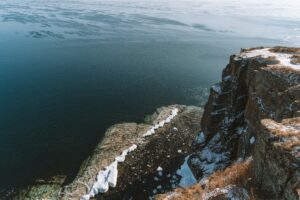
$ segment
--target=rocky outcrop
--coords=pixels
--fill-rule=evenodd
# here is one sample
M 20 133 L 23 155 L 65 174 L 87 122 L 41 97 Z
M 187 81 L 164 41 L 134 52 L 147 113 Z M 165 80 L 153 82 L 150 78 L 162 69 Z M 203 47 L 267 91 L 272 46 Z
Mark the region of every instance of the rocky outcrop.
M 116 124 L 107 130 L 105 138 L 96 148 L 94 153 L 82 166 L 75 180 L 70 184 L 62 188 L 59 181 L 54 184 L 43 183 L 20 192 L 18 198 L 27 197 L 62 199 L 86 199 L 93 198 L 106 200 L 123 199 L 150 199 L 158 193 L 165 193 L 154 197 L 159 200 L 252 200 L 256 199 L 271 200 L 300 200 L 300 65 L 299 61 L 300 49 L 283 47 L 267 48 L 244 49 L 238 54 L 230 57 L 230 62 L 223 71 L 221 82 L 216 84 L 211 87 L 209 98 L 204 111 L 200 107 L 174 105 L 158 109 L 156 113 L 147 117 L 146 122 L 141 124 L 133 123 Z M 178 186 L 185 187 L 195 183 L 192 187 L 172 189 Z
M 144 123 L 125 123 L 113 125 L 106 131 L 104 139 L 97 146 L 94 152 L 82 165 L 77 176 L 72 183 L 63 186 L 63 180 L 54 182 L 52 181 L 46 181 L 42 184 L 36 184 L 20 191 L 15 195 L 14 199 L 46 199 L 77 200 L 81 199 L 92 190 L 95 184 L 99 178 L 99 174 L 118 159 L 117 171 L 109 171 L 105 178 L 110 178 L 109 173 L 115 172 L 117 176 L 116 185 L 112 185 L 109 181 L 109 189 L 100 184 L 99 188 L 99 193 L 94 197 L 90 196 L 91 199 L 106 199 L 110 200 L 117 199 L 146 199 L 150 198 L 157 193 L 168 191 L 175 187 L 179 182 L 180 178 L 175 172 L 182 164 L 186 156 L 195 150 L 194 148 L 193 141 L 200 129 L 200 121 L 202 116 L 203 108 L 193 106 L 173 105 L 159 108 L 154 114 L 147 116 Z M 135 148 L 127 152 L 134 144 Z M 176 109 L 176 113 L 172 112 Z
M 15 195 L 13 199 L 18 200 L 38 200 L 42 199 L 49 200 L 54 200 L 59 198 L 59 193 L 66 178 L 65 176 L 59 175 L 60 176 L 55 176 L 47 180 L 36 180 L 36 183 L 21 190 Z M 11 197 L 6 197 L 8 198 L 3 198 L 6 199 L 11 199 Z
M 300 65 L 298 61 L 300 49 L 283 47 L 267 48 L 242 49 L 241 53 L 230 57 L 230 62 L 223 71 L 221 82 L 212 86 L 201 123 L 202 131 L 197 139 L 199 147 L 190 157 L 190 166 L 200 181 L 197 192 L 199 199 L 232 199 L 227 196 L 232 193 L 227 188 L 237 187 L 251 195 L 241 196 L 237 199 L 282 199 L 295 200 L 300 199 L 300 141 Z M 216 186 L 216 190 L 224 194 L 209 197 L 210 190 L 204 189 L 211 185 L 211 177 L 218 171 L 220 178 L 225 173 L 228 167 L 249 158 L 251 157 L 251 164 L 249 168 L 249 177 L 238 183 L 231 181 L 221 187 Z M 189 191 L 195 191 L 195 187 L 181 191 L 176 191 L 166 197 L 168 199 L 185 199 Z

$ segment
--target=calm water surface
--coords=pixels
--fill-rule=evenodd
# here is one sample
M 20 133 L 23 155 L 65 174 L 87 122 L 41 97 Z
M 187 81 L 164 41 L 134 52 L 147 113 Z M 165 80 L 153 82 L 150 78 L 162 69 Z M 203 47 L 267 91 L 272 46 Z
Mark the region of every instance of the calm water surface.
M 207 1 L 203 0 L 148 0 L 116 0 L 112 1 L 80 0 L 1 0 L 0 5 L 0 158 L 0 191 L 25 185 L 38 178 L 45 178 L 58 174 L 66 174 L 71 181 L 82 162 L 92 151 L 95 146 L 102 138 L 106 128 L 115 123 L 129 121 L 141 122 L 145 115 L 153 112 L 157 107 L 174 103 L 199 105 L 203 104 L 203 96 L 211 84 L 219 80 L 222 69 L 228 61 L 228 56 L 243 47 L 263 45 L 300 45 L 300 5 L 295 1 L 263 1 L 265 3 L 228 0 Z

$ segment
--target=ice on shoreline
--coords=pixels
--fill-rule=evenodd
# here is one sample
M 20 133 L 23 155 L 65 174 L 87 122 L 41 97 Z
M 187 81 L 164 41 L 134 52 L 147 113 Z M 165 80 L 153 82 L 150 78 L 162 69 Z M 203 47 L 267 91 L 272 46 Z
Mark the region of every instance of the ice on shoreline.
M 124 162 L 126 157 L 129 153 L 133 151 L 137 148 L 137 144 L 133 144 L 132 146 L 122 152 L 121 155 L 117 156 L 113 162 L 103 170 L 99 171 L 96 177 L 96 181 L 92 185 L 91 189 L 89 189 L 88 193 L 81 197 L 81 200 L 88 200 L 93 197 L 100 193 L 104 193 L 108 191 L 110 186 L 111 187 L 116 187 L 117 183 L 118 173 L 118 163 L 120 162 Z M 163 127 L 166 123 L 170 123 L 173 118 L 177 115 L 179 111 L 178 108 L 174 108 L 173 110 L 172 108 L 171 114 L 165 119 L 160 121 L 155 125 L 150 128 L 143 136 L 144 137 L 150 136 L 150 135 L 154 134 L 156 129 Z
M 117 166 L 119 162 L 124 162 L 127 154 L 133 151 L 137 148 L 137 144 L 133 144 L 132 146 L 127 149 L 123 151 L 121 155 L 117 156 L 113 162 L 103 170 L 100 170 L 97 175 L 96 180 L 93 184 L 93 185 L 89 192 L 80 199 L 83 200 L 88 200 L 92 197 L 93 197 L 99 193 L 103 193 L 108 191 L 109 187 L 116 187 L 117 182 L 118 172 Z
M 151 135 L 155 133 L 155 130 L 164 126 L 164 124 L 170 123 L 173 118 L 177 115 L 179 110 L 177 109 L 179 108 L 175 108 L 171 111 L 171 115 L 169 115 L 166 119 L 159 122 L 155 125 L 150 128 L 144 135 L 143 133 L 143 137 L 146 137 Z

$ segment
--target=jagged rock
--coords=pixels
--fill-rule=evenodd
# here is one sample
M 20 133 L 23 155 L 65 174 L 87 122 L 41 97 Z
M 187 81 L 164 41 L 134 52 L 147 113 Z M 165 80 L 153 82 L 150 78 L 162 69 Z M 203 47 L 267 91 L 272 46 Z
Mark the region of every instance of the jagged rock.
M 212 200 L 223 199 L 237 199 L 241 200 L 256 199 L 272 200 L 279 199 L 295 200 L 300 199 L 300 67 L 299 59 L 300 55 L 300 48 L 289 48 L 283 47 L 261 48 L 242 49 L 241 54 L 230 56 L 230 62 L 223 71 L 221 82 L 212 86 L 203 116 L 201 121 L 202 109 L 195 107 L 175 106 L 180 111 L 177 117 L 170 123 L 158 129 L 158 133 L 146 139 L 142 136 L 152 124 L 144 124 L 128 123 L 116 125 L 109 129 L 105 138 L 96 149 L 94 154 L 83 165 L 76 179 L 61 192 L 61 199 L 79 199 L 91 186 L 95 179 L 97 172 L 112 162 L 124 149 L 133 144 L 138 144 L 139 148 L 130 154 L 124 163 L 120 163 L 119 170 L 118 185 L 104 194 L 96 196 L 97 199 L 147 199 L 158 192 L 169 191 L 175 186 L 177 177 L 174 173 L 186 158 L 189 166 L 200 183 L 186 189 L 177 189 L 169 194 L 158 195 L 157 199 L 179 200 L 190 199 Z M 167 115 L 174 106 L 161 108 L 155 115 L 146 118 L 149 123 L 157 124 Z M 164 187 L 160 184 L 154 187 L 165 172 L 167 178 L 174 177 L 171 187 Z M 157 172 L 158 166 L 165 170 Z M 200 119 L 202 131 L 200 132 Z
M 265 119 L 261 121 L 261 125 L 257 130 L 258 138 L 255 146 L 253 159 L 254 158 L 253 166 L 252 170 L 254 175 L 255 185 L 260 186 L 259 190 L 262 197 L 277 199 L 283 198 L 287 199 L 296 200 L 300 197 L 295 192 L 296 188 L 300 188 L 300 156 L 299 152 L 300 124 L 300 118 L 285 119 L 280 123 L 270 119 Z
M 201 123 L 202 129 L 201 136 L 205 141 L 201 140 L 197 151 L 190 156 L 193 172 L 199 179 L 206 180 L 217 170 L 222 170 L 237 160 L 242 160 L 250 156 L 254 157 L 251 167 L 251 180 L 240 187 L 249 187 L 256 199 L 280 199 L 295 200 L 300 199 L 300 165 L 299 161 L 300 151 L 300 70 L 300 48 L 275 47 L 271 48 L 258 47 L 260 48 L 242 49 L 241 53 L 230 57 L 230 62 L 223 71 L 221 82 L 212 86 Z M 180 197 L 171 197 L 167 199 L 185 199 L 184 194 Z M 224 195 L 217 198 L 225 199 Z
M 37 184 L 19 192 L 15 199 L 44 199 L 55 200 L 60 199 L 65 200 L 80 199 L 90 190 L 96 180 L 97 173 L 112 163 L 121 152 L 134 144 L 138 147 L 128 154 L 123 162 L 119 163 L 118 169 L 117 185 L 105 193 L 97 195 L 94 199 L 128 199 L 132 197 L 135 199 L 146 199 L 154 193 L 165 191 L 169 185 L 169 190 L 175 185 L 178 178 L 176 174 L 176 170 L 184 161 L 185 156 L 189 154 L 193 151 L 193 140 L 200 129 L 200 122 L 203 111 L 201 107 L 189 106 L 174 105 L 160 108 L 152 115 L 146 117 L 145 123 L 124 123 L 114 125 L 107 130 L 104 138 L 95 149 L 94 153 L 82 164 L 77 176 L 72 183 L 63 186 L 63 181 L 58 183 L 54 182 L 48 182 L 44 184 Z M 171 120 L 167 120 L 163 126 L 161 122 L 170 116 L 174 109 L 178 110 L 177 115 Z M 145 135 L 151 127 L 157 126 L 155 134 L 146 136 Z

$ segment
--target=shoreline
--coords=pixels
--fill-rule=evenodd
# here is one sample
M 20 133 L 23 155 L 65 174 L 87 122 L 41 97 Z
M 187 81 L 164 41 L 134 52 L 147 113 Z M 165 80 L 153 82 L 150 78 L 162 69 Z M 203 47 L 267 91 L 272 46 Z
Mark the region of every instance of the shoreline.
M 148 145 L 152 145 L 153 141 L 168 140 L 168 137 L 175 137 L 174 143 L 180 142 L 185 139 L 189 146 L 185 143 L 179 147 L 183 150 L 170 149 L 177 152 L 173 152 L 170 159 L 176 157 L 177 168 L 183 163 L 184 158 L 191 149 L 191 144 L 196 135 L 200 130 L 200 119 L 202 115 L 203 109 L 199 107 L 192 106 L 173 105 L 159 108 L 158 108 L 154 114 L 145 117 L 145 122 L 140 124 L 134 123 L 126 123 L 116 124 L 107 129 L 104 138 L 96 147 L 92 155 L 85 160 L 82 164 L 75 179 L 69 185 L 63 186 L 63 181 L 58 181 L 54 188 L 52 183 L 45 183 L 41 185 L 34 185 L 18 192 L 14 199 L 38 198 L 55 199 L 79 199 L 90 190 L 99 171 L 110 165 L 123 151 L 133 145 L 137 145 L 137 149 L 128 155 L 123 163 L 119 163 L 117 181 L 117 185 L 103 195 L 98 195 L 96 199 L 117 199 L 116 193 L 120 188 L 119 183 L 124 189 L 124 185 L 130 186 L 130 181 L 124 180 L 124 172 L 138 174 L 142 176 L 146 174 L 150 174 L 157 171 L 158 166 L 154 168 L 146 166 L 144 170 L 137 171 L 138 166 L 129 170 L 127 166 L 137 165 L 146 161 L 138 160 L 138 154 L 149 154 L 147 158 L 155 157 L 156 151 L 163 152 L 167 151 L 163 146 L 160 150 L 154 149 L 149 149 Z M 180 127 L 195 129 L 194 134 L 180 138 L 181 131 Z M 173 109 L 178 109 L 178 116 L 173 115 L 172 119 L 168 119 Z M 182 124 L 181 120 L 187 123 L 196 122 L 189 128 L 190 124 Z M 155 134 L 148 132 L 155 126 Z M 163 168 L 165 173 L 168 171 L 167 166 Z M 176 172 L 177 169 L 168 169 L 171 171 Z M 159 123 L 167 119 L 167 123 Z M 158 164 L 163 162 L 162 161 L 154 161 Z M 161 183 L 166 185 L 166 179 Z M 197 118 L 192 121 L 191 118 Z M 174 188 L 174 179 L 172 184 Z M 184 118 L 189 119 L 184 121 Z M 128 189 L 127 194 L 129 191 L 132 189 Z

